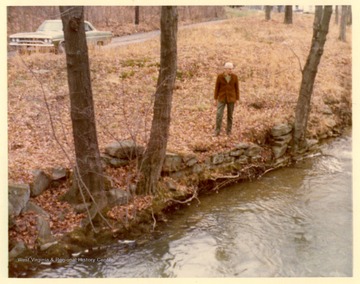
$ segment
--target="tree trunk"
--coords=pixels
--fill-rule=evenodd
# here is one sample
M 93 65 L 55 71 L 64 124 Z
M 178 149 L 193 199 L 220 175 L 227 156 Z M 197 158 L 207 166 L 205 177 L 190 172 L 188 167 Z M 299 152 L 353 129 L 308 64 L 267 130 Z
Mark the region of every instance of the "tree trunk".
M 60 10 L 64 33 L 68 79 L 71 108 L 71 116 L 76 159 L 76 165 L 74 171 L 73 188 L 64 196 L 71 202 L 92 202 L 93 206 L 91 210 L 91 219 L 93 219 L 97 214 L 106 204 L 106 198 L 104 192 L 104 182 L 102 170 L 100 154 L 98 146 L 94 108 L 90 77 L 88 51 L 84 27 L 84 8 L 81 6 L 60 6 Z
M 340 6 L 336 5 L 335 8 L 335 24 L 338 25 L 339 23 L 339 16 L 338 7 Z
M 271 14 L 272 6 L 266 5 L 265 8 L 265 20 L 267 21 L 271 20 Z
M 316 6 L 314 23 L 313 26 L 313 35 L 310 52 L 307 59 L 303 72 L 301 86 L 296 108 L 293 143 L 293 151 L 296 152 L 306 146 L 306 139 L 305 141 L 308 118 L 309 118 L 311 98 L 313 90 L 313 87 L 319 63 L 324 50 L 324 46 L 326 41 L 326 36 L 329 29 L 329 24 L 332 12 L 332 6 L 325 6 L 325 9 L 321 6 Z
M 292 6 L 290 5 L 286 5 L 285 7 L 285 11 L 284 24 L 292 24 L 293 22 L 293 13 Z
M 157 184 L 160 177 L 162 168 L 166 153 L 167 142 L 169 137 L 170 119 L 172 100 L 172 95 L 175 82 L 177 66 L 177 28 L 178 16 L 176 7 L 163 6 L 161 9 L 161 45 L 160 68 L 154 104 L 154 112 L 151 129 L 150 137 L 144 157 L 140 166 L 141 177 L 136 190 L 137 194 L 155 194 L 157 189 Z
M 139 25 L 140 21 L 139 16 L 140 18 L 140 8 L 139 6 L 135 6 L 135 25 Z
M 347 15 L 348 15 L 347 11 L 347 7 L 346 5 L 342 5 L 341 8 L 341 16 L 340 23 L 339 40 L 340 40 L 344 42 L 346 41 L 346 31 Z
M 352 7 L 350 4 L 347 9 L 348 11 L 347 20 L 347 24 L 348 26 L 352 25 Z

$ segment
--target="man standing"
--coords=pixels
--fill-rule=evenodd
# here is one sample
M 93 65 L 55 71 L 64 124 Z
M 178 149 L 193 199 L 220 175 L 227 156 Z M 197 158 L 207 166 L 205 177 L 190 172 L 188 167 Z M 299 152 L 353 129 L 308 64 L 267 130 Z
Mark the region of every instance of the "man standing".
M 231 135 L 232 126 L 233 118 L 233 113 L 234 107 L 239 99 L 239 85 L 238 78 L 233 72 L 234 66 L 231 62 L 227 62 L 224 66 L 224 72 L 218 75 L 216 82 L 214 96 L 214 106 L 217 106 L 216 123 L 216 127 L 214 136 L 218 136 L 220 133 L 223 115 L 225 106 L 227 107 L 227 126 L 226 131 L 227 135 Z

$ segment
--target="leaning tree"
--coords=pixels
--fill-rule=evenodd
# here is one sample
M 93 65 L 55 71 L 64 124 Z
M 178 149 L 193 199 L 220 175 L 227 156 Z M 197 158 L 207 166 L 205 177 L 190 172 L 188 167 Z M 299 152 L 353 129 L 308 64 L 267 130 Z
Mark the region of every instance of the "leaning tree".
M 172 6 L 163 6 L 161 9 L 161 40 L 160 63 L 160 68 L 154 102 L 153 117 L 150 136 L 144 156 L 140 165 L 140 180 L 137 185 L 137 194 L 156 194 L 158 181 L 160 177 L 163 164 L 165 158 L 170 126 L 171 115 L 172 95 L 176 77 L 177 65 L 177 28 L 178 19 L 177 8 Z
M 306 136 L 307 124 L 310 112 L 311 97 L 313 92 L 313 88 L 318 67 L 322 55 L 324 51 L 324 46 L 326 41 L 326 37 L 329 29 L 329 24 L 332 12 L 332 6 L 316 6 L 313 28 L 313 34 L 310 52 L 303 70 L 302 71 L 302 78 L 300 90 L 295 113 L 295 119 L 293 139 L 293 151 L 296 152 L 306 146 Z

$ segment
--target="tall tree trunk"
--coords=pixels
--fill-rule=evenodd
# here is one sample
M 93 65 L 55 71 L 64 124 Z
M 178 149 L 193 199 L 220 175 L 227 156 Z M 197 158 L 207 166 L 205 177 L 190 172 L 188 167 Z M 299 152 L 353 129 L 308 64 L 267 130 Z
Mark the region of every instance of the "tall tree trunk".
M 347 24 L 348 26 L 352 25 L 352 7 L 350 4 L 347 9 L 348 11 L 347 20 Z
M 265 20 L 267 21 L 271 20 L 271 11 L 273 7 L 268 5 L 266 5 L 265 8 Z
M 338 25 L 339 23 L 339 16 L 338 7 L 340 6 L 336 5 L 335 8 L 335 24 Z
M 313 35 L 310 52 L 307 59 L 303 72 L 300 90 L 296 108 L 293 143 L 293 150 L 296 152 L 307 145 L 305 140 L 308 120 L 310 111 L 311 98 L 313 90 L 313 87 L 319 63 L 324 50 L 324 46 L 326 41 L 326 36 L 329 29 L 329 24 L 332 12 L 332 6 L 325 6 L 325 9 L 321 6 L 316 6 L 313 28 Z
M 156 194 L 157 184 L 160 177 L 163 164 L 165 158 L 170 126 L 171 115 L 172 95 L 175 82 L 177 67 L 177 28 L 178 19 L 177 8 L 172 6 L 163 6 L 161 9 L 161 44 L 160 67 L 159 75 L 157 85 L 157 90 L 155 96 L 153 116 L 150 137 L 144 157 L 140 167 L 141 176 L 136 191 L 139 194 Z
M 340 40 L 344 42 L 346 41 L 346 31 L 347 15 L 348 15 L 347 8 L 349 6 L 343 5 L 341 7 L 341 16 L 340 23 L 339 40 Z
M 140 8 L 139 6 L 135 6 L 135 25 L 139 25 L 140 21 Z
M 293 10 L 291 5 L 287 5 L 285 6 L 285 10 L 284 23 L 287 24 L 292 24 L 293 22 Z
M 89 64 L 88 51 L 84 27 L 84 8 L 81 6 L 60 6 L 60 10 L 64 33 L 68 79 L 68 83 L 70 95 L 71 111 L 71 116 L 75 148 L 76 164 L 74 171 L 73 188 L 66 194 L 70 202 L 92 202 L 91 214 L 90 219 L 94 218 L 100 210 L 104 208 L 106 204 L 106 198 L 104 190 L 104 182 L 100 154 L 98 145 L 93 98 L 91 86 Z

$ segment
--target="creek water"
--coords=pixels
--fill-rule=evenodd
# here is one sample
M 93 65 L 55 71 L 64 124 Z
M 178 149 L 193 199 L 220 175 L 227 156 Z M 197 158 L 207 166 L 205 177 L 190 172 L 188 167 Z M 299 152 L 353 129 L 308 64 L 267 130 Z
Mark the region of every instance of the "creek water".
M 30 277 L 194 277 L 316 277 L 324 276 L 333 277 L 352 277 L 353 265 L 352 156 L 352 138 L 348 137 L 339 138 L 328 144 L 322 146 L 322 155 L 302 160 L 293 166 L 268 173 L 259 180 L 238 184 L 222 190 L 215 194 L 202 196 L 199 202 L 195 200 L 191 205 L 171 215 L 165 225 L 159 225 L 148 242 L 136 245 L 130 241 L 121 243 L 86 257 L 75 259 L 63 266 L 55 268 L 49 267 L 39 271 Z

